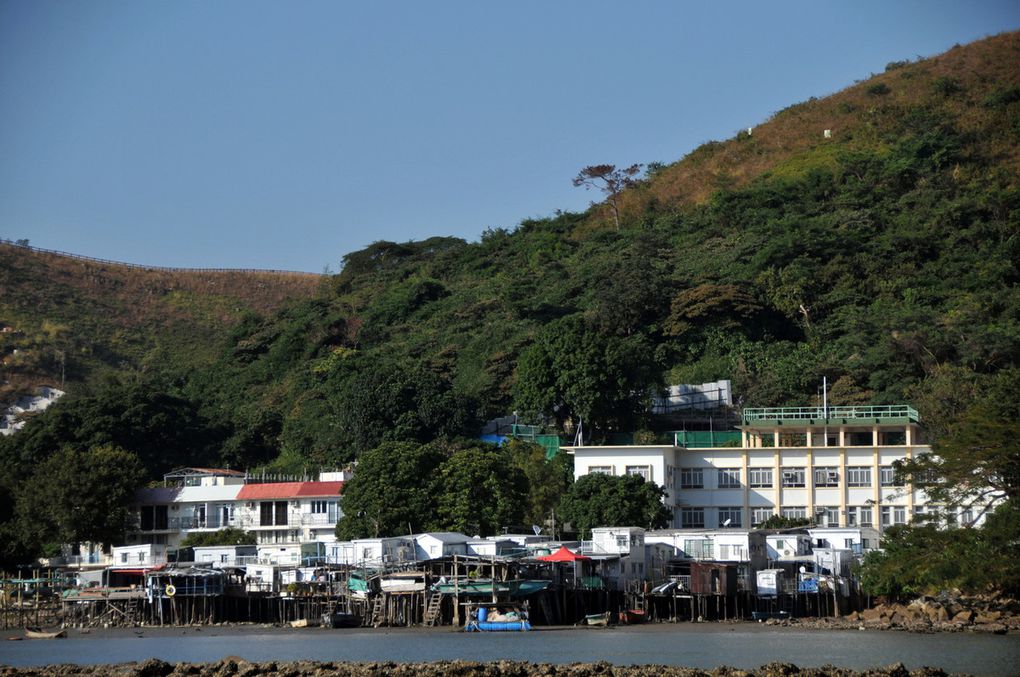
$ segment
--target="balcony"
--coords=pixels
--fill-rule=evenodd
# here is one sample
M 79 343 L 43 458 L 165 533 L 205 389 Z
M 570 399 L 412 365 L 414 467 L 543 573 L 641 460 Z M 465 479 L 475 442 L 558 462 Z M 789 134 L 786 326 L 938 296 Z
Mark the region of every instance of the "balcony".
M 300 517 L 300 524 L 306 526 L 335 526 L 337 522 L 337 515 L 332 515 L 325 513 L 302 513 Z
M 907 405 L 878 405 L 874 406 L 834 406 L 826 408 L 818 407 L 796 407 L 744 408 L 742 417 L 744 426 L 772 426 L 791 425 L 795 426 L 816 425 L 842 425 L 905 424 L 919 422 L 919 414 L 915 409 Z

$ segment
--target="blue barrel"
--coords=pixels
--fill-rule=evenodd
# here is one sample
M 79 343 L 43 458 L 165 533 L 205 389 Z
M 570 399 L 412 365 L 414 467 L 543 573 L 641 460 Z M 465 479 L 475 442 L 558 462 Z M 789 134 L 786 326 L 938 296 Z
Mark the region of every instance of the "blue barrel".
M 479 622 L 485 622 L 488 616 L 488 610 L 485 606 L 478 609 L 477 616 Z

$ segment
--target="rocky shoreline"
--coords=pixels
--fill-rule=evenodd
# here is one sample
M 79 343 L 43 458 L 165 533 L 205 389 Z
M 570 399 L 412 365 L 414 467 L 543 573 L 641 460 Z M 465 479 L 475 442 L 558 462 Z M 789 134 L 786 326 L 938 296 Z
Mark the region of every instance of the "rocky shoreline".
M 994 597 L 964 598 L 944 596 L 936 597 L 920 597 L 906 604 L 896 603 L 879 604 L 864 611 L 837 618 L 800 618 L 766 621 L 767 624 L 818 628 L 823 629 L 879 629 L 929 633 L 938 632 L 974 632 L 998 634 L 1020 633 L 1020 602 L 1013 599 Z
M 743 670 L 724 666 L 710 670 L 660 665 L 618 666 L 606 662 L 580 663 L 562 665 L 507 661 L 485 663 L 466 661 L 446 661 L 408 664 L 388 662 L 364 663 L 318 662 L 309 661 L 253 663 L 231 656 L 213 664 L 171 663 L 155 659 L 137 663 L 98 666 L 58 665 L 35 668 L 0 667 L 0 677 L 345 677 L 592 677 L 945 677 L 948 673 L 936 668 L 907 669 L 901 664 L 859 671 L 829 666 L 818 668 L 801 668 L 788 663 L 770 663 L 751 670 Z

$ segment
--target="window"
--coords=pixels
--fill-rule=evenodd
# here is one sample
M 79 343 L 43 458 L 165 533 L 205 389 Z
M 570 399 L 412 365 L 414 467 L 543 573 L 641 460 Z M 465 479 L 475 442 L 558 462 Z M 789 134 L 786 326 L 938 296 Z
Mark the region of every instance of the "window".
M 684 528 L 704 528 L 704 508 L 681 508 L 681 526 Z
M 625 475 L 637 475 L 641 477 L 646 481 L 651 481 L 651 467 L 646 465 L 640 466 L 626 466 Z
M 864 527 L 869 527 L 873 526 L 873 520 L 872 515 L 873 511 L 871 507 L 859 507 L 859 513 L 860 517 L 859 522 L 859 526 Z
M 896 477 L 895 468 L 892 466 L 880 466 L 880 480 L 881 486 L 903 486 L 903 482 Z
M 718 483 L 717 485 L 719 489 L 732 488 L 740 488 L 740 469 L 719 469 L 717 479 Z
M 287 515 L 288 501 L 264 501 L 260 503 L 260 526 L 286 526 L 288 522 Z
M 891 506 L 881 506 L 880 509 L 880 525 L 884 528 L 892 525 L 892 510 Z
M 773 516 L 774 512 L 772 508 L 752 508 L 752 525 L 756 526 L 766 521 Z
M 893 506 L 893 521 L 895 525 L 901 525 L 906 523 L 906 508 L 902 506 Z
M 865 466 L 853 466 L 847 468 L 847 485 L 853 487 L 870 487 L 872 483 L 871 471 L 871 467 Z
M 589 474 L 598 474 L 613 475 L 613 466 L 589 466 Z
M 749 486 L 761 488 L 765 487 L 770 488 L 773 486 L 772 472 L 772 468 L 751 468 L 749 471 Z
M 708 539 L 685 539 L 683 549 L 687 556 L 694 559 L 711 559 L 714 557 L 713 546 L 713 542 Z
M 820 509 L 820 515 L 824 526 L 835 527 L 839 526 L 839 507 L 825 507 Z
M 805 487 L 805 468 L 787 468 L 782 470 L 782 487 Z
M 781 511 L 782 517 L 790 519 L 805 519 L 807 516 L 806 507 L 784 507 Z
M 616 543 L 617 547 L 625 549 L 629 548 L 629 540 L 627 534 L 616 535 Z
M 972 509 L 968 508 L 962 511 L 960 517 L 960 523 L 965 526 L 971 526 L 974 520 L 973 512 Z
M 719 527 L 740 528 L 742 525 L 742 507 L 720 507 L 718 510 L 718 521 Z
M 815 487 L 838 487 L 840 478 L 838 468 L 834 467 L 816 467 L 814 470 L 814 483 Z
M 329 514 L 335 510 L 336 503 L 335 501 L 321 500 L 313 500 L 311 503 L 311 512 L 314 514 Z
M 128 560 L 128 553 L 124 552 L 122 552 L 121 554 L 120 552 L 121 559 L 121 563 L 127 564 Z
M 680 477 L 680 489 L 703 488 L 703 469 L 699 468 L 681 468 Z
M 848 507 L 846 513 L 847 518 L 846 521 L 846 526 L 851 527 L 858 526 L 858 520 L 857 509 L 854 507 Z

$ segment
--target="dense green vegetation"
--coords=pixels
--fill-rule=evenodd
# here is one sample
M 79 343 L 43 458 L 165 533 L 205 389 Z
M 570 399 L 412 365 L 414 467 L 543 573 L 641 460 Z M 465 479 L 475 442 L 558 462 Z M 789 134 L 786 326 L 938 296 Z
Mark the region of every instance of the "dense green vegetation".
M 232 527 L 227 527 L 211 532 L 191 532 L 181 543 L 182 548 L 209 546 L 255 545 L 257 541 L 256 533 Z
M 868 554 L 863 570 L 863 581 L 869 593 L 902 598 L 952 589 L 982 593 L 1002 591 L 1020 595 L 1020 569 L 1016 566 L 1020 552 L 1020 369 L 1010 368 L 989 377 L 967 382 L 957 380 L 965 373 L 956 371 L 942 378 L 953 383 L 953 397 L 943 397 L 942 427 L 933 445 L 934 454 L 913 458 L 897 468 L 904 479 L 923 489 L 935 504 L 965 510 L 970 520 L 958 520 L 955 510 L 932 512 L 925 523 L 898 527 L 883 536 L 884 552 Z M 971 528 L 984 515 L 987 520 L 981 528 Z
M 581 422 L 587 439 L 667 425 L 649 416 L 648 399 L 661 385 L 731 378 L 739 403 L 757 406 L 813 403 L 822 376 L 829 377 L 831 404 L 915 402 L 934 433 L 971 407 L 974 394 L 1018 364 L 1020 353 L 1020 95 L 1020 71 L 1002 66 L 1020 60 L 1020 37 L 1013 33 L 952 51 L 935 59 L 903 64 L 830 98 L 793 105 L 747 135 L 705 145 L 673 165 L 652 164 L 646 177 L 614 195 L 612 207 L 526 220 L 514 230 L 488 229 L 476 243 L 441 237 L 410 243 L 379 242 L 344 257 L 342 271 L 321 285 L 315 298 L 286 304 L 277 312 L 232 314 L 228 334 L 181 359 L 172 333 L 123 374 L 94 380 L 14 437 L 0 441 L 0 520 L 24 482 L 61 448 L 113 444 L 138 456 L 151 479 L 170 466 L 198 463 L 292 471 L 359 462 L 359 477 L 388 476 L 403 502 L 379 499 L 385 488 L 352 482 L 344 501 L 362 506 L 347 515 L 343 535 L 432 526 L 486 530 L 539 519 L 560 502 L 559 472 L 533 463 L 524 482 L 516 456 L 454 439 L 476 436 L 482 421 L 518 410 L 522 418 L 572 433 Z M 134 342 L 145 323 L 116 336 Z M 102 306 L 83 307 L 86 319 L 103 314 Z

